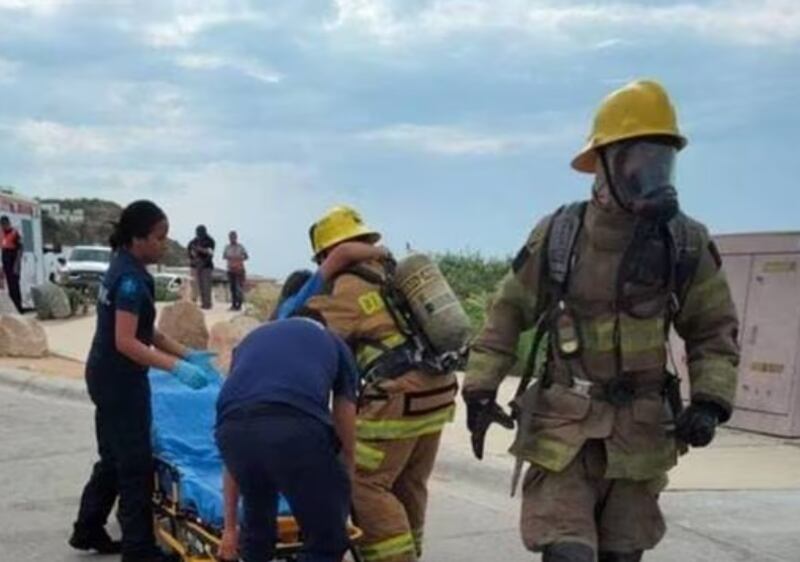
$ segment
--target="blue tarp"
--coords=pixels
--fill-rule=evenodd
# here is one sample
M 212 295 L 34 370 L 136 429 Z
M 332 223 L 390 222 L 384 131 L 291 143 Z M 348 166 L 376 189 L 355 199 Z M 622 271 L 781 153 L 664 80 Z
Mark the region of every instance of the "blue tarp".
M 180 476 L 179 483 L 182 508 L 194 512 L 205 522 L 215 527 L 222 527 L 224 512 L 222 492 L 222 461 L 214 439 L 214 430 L 216 411 L 215 406 L 222 382 L 215 383 L 199 390 L 191 390 L 165 372 L 152 369 L 149 375 L 152 395 L 152 438 L 154 454 L 177 470 Z M 282 498 L 279 509 L 280 514 L 290 514 L 290 509 Z

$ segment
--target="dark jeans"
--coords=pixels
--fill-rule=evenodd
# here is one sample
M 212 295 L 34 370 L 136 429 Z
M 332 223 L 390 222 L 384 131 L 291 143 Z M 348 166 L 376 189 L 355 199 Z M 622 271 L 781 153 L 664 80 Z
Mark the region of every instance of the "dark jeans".
M 234 310 L 240 310 L 243 303 L 243 287 L 245 278 L 245 274 L 242 272 L 237 272 L 229 271 L 228 274 L 231 296 L 231 305 Z
M 117 515 L 122 531 L 122 553 L 129 556 L 143 556 L 151 554 L 155 549 L 152 506 L 153 481 L 152 454 L 150 438 L 151 415 L 149 395 L 142 392 L 133 392 L 118 400 L 96 402 L 95 423 L 100 460 L 95 464 L 90 478 L 83 491 L 79 512 L 75 526 L 77 531 L 89 533 L 104 526 L 118 495 L 119 499 Z
M 20 274 L 13 274 L 13 268 L 8 268 L 4 267 L 3 270 L 7 288 L 11 300 L 20 314 L 23 312 L 20 284 Z
M 266 562 L 273 557 L 276 539 L 276 521 L 279 491 L 287 498 L 303 535 L 304 547 L 298 560 L 302 562 L 340 562 L 349 545 L 346 525 L 351 503 L 350 484 L 345 467 L 338 458 L 338 442 L 331 428 L 316 419 L 286 407 L 279 407 L 278 411 L 265 414 L 224 420 L 217 429 L 216 437 L 225 465 L 239 485 L 244 511 L 241 535 L 240 553 L 244 562 Z

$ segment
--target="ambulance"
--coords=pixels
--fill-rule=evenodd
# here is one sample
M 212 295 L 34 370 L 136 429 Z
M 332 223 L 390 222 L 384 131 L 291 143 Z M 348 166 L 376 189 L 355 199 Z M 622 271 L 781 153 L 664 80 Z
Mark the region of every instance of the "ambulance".
M 0 216 L 8 216 L 13 227 L 21 233 L 24 252 L 21 265 L 20 282 L 24 308 L 33 308 L 33 303 L 31 292 L 31 287 L 45 283 L 45 259 L 43 247 L 43 236 L 40 204 L 35 200 L 26 198 L 4 187 L 0 187 Z M 0 290 L 7 291 L 5 287 Z

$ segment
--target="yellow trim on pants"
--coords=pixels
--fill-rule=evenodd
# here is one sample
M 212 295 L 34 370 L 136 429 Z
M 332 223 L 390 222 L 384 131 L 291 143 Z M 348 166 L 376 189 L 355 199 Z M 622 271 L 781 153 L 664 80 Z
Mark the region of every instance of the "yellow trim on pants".
M 385 452 L 373 447 L 371 447 L 360 441 L 357 441 L 355 448 L 355 462 L 358 467 L 368 470 L 377 470 L 381 465 L 386 455 Z
M 409 418 L 386 420 L 371 420 L 357 419 L 357 438 L 363 440 L 402 439 L 408 439 L 441 431 L 446 424 L 453 421 L 455 413 L 455 404 L 440 411 L 428 415 Z
M 386 540 L 360 547 L 360 551 L 366 562 L 378 561 L 408 553 L 416 553 L 416 548 L 414 538 L 410 532 L 390 538 Z

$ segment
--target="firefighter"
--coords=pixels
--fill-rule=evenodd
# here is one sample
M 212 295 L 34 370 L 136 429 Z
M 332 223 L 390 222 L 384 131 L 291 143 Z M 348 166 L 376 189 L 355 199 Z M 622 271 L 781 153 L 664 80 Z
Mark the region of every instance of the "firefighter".
M 360 548 L 366 562 L 413 562 L 421 556 L 428 491 L 427 484 L 435 463 L 442 430 L 454 417 L 457 383 L 453 373 L 431 374 L 423 371 L 414 363 L 410 340 L 404 335 L 382 295 L 381 280 L 385 278 L 384 264 L 378 259 L 361 263 L 357 269 L 347 270 L 332 279 L 325 293 L 308 301 L 307 307 L 321 314 L 328 328 L 342 337 L 354 352 L 362 377 L 357 424 L 356 467 L 353 495 L 356 522 L 365 532 Z M 315 259 L 320 264 L 339 245 L 350 240 L 376 244 L 381 236 L 366 225 L 355 210 L 342 206 L 332 209 L 311 227 L 310 236 Z
M 499 385 L 514 363 L 519 335 L 535 327 L 535 341 L 544 346 L 536 382 L 514 401 L 518 435 L 511 449 L 520 465 L 530 463 L 522 484 L 521 534 L 527 549 L 543 553 L 543 562 L 634 562 L 659 543 L 666 529 L 657 500 L 684 447 L 708 446 L 718 425 L 729 419 L 733 405 L 739 358 L 736 313 L 718 251 L 704 226 L 680 212 L 673 178 L 676 155 L 688 143 L 678 130 L 676 114 L 665 90 L 654 81 L 636 81 L 610 94 L 600 105 L 588 143 L 571 164 L 579 172 L 595 174 L 591 200 L 563 207 L 537 224 L 500 285 L 483 330 L 473 345 L 463 391 L 477 456 L 490 421 L 505 419 L 495 397 Z M 671 325 L 686 342 L 691 402 L 683 412 L 674 379 L 668 375 L 667 336 Z

